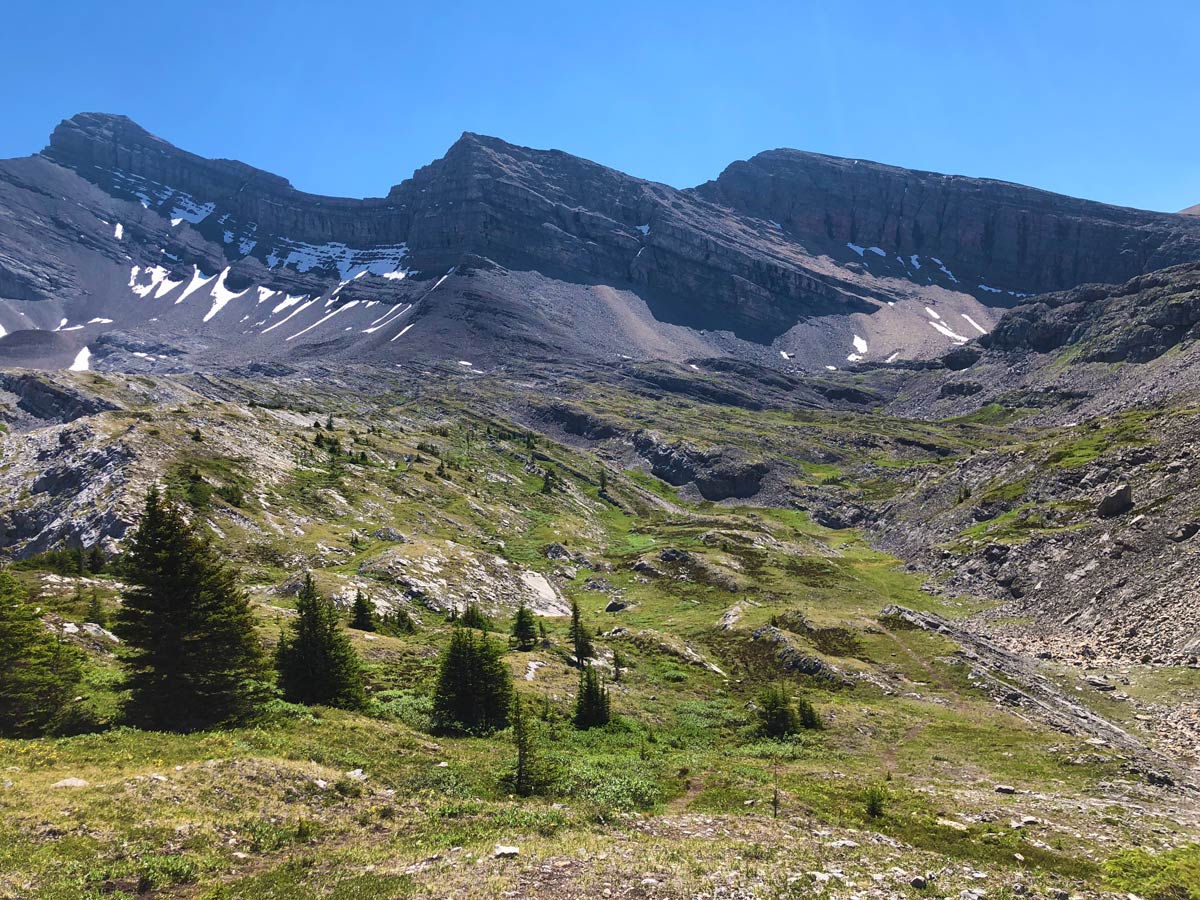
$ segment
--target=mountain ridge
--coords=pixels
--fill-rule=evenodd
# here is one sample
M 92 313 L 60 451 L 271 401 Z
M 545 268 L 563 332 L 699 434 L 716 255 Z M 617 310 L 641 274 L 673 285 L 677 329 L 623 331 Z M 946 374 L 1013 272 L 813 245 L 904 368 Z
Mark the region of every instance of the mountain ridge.
M 86 112 L 59 123 L 41 155 L 0 164 L 0 206 L 23 212 L 0 226 L 0 328 L 80 329 L 78 345 L 153 342 L 181 348 L 171 365 L 236 365 L 261 358 L 302 359 L 321 353 L 394 363 L 400 330 L 419 321 L 423 337 L 402 352 L 437 360 L 474 353 L 490 364 L 527 358 L 688 359 L 733 355 L 759 364 L 818 372 L 860 362 L 935 357 L 988 331 L 1004 310 L 1028 294 L 1095 281 L 1124 281 L 1147 270 L 1200 257 L 1200 220 L 1127 210 L 998 182 L 921 172 L 797 151 L 772 150 L 730 165 L 712 182 L 682 191 L 558 151 L 525 148 L 467 131 L 445 153 L 377 198 L 336 198 L 297 191 L 287 179 L 237 161 L 204 159 L 156 137 L 126 117 Z M 168 317 L 150 314 L 147 296 L 176 304 L 193 295 L 204 317 L 172 308 Z M 298 299 L 255 316 L 251 291 Z M 142 366 L 128 351 L 95 355 L 95 366 Z M 54 209 L 53 194 L 75 201 Z M 241 317 L 220 312 L 234 301 Z

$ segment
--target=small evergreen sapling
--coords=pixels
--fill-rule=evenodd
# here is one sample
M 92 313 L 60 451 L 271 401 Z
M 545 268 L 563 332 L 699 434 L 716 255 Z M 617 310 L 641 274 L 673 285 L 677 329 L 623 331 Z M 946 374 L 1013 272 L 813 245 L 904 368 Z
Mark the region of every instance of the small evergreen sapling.
M 537 643 L 537 624 L 533 612 L 522 602 L 515 615 L 512 627 L 512 636 L 519 650 L 531 650 Z
M 46 629 L 36 609 L 27 601 L 20 585 L 7 571 L 0 570 L 0 737 L 32 737 L 49 731 L 67 712 L 81 676 L 80 654 L 59 640 Z
M 306 574 L 305 581 L 297 597 L 296 606 L 297 616 L 291 625 L 291 634 L 282 637 L 275 654 L 280 686 L 286 699 L 293 702 L 313 705 L 317 704 L 353 710 L 363 708 L 367 700 L 359 660 L 332 603 L 319 593 L 310 574 Z
M 375 632 L 378 627 L 376 612 L 374 605 L 364 594 L 361 590 L 357 590 L 353 604 L 351 616 L 350 627 L 362 631 Z
M 592 667 L 586 665 L 581 672 L 579 689 L 574 712 L 574 725 L 576 729 L 583 730 L 606 725 L 611 719 L 610 698 L 607 690 L 603 685 L 596 670 Z

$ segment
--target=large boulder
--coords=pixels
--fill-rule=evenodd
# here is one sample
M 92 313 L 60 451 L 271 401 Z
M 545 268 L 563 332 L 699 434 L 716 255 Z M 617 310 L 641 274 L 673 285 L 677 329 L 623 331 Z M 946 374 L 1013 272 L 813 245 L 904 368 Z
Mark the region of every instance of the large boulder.
M 1115 489 L 1103 496 L 1097 506 L 1097 514 L 1103 518 L 1110 518 L 1127 512 L 1134 507 L 1132 488 L 1128 483 L 1122 483 Z

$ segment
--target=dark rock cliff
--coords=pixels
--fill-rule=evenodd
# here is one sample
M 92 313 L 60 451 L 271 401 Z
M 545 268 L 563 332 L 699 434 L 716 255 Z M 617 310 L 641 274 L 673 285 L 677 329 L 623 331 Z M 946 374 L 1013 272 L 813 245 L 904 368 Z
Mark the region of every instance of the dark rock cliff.
M 696 189 L 701 196 L 745 213 L 778 222 L 791 232 L 825 238 L 833 243 L 878 246 L 891 255 L 937 257 L 986 284 L 1006 286 L 1028 294 L 1064 289 L 1088 282 L 1117 283 L 1151 270 L 1200 258 L 1200 221 L 1178 215 L 1148 212 L 1081 200 L 1006 182 L 910 170 L 864 161 L 782 149 L 761 153 L 747 161 L 733 163 L 717 179 Z

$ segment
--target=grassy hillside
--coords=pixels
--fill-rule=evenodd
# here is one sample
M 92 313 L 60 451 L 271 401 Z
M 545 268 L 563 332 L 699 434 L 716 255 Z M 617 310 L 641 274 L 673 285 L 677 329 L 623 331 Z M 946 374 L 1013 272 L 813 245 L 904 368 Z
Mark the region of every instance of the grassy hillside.
M 352 634 L 366 667 L 372 700 L 366 715 L 274 702 L 256 727 L 187 736 L 120 728 L 119 648 L 102 636 L 63 634 L 89 652 L 79 717 L 96 723 L 95 733 L 0 743 L 0 897 L 152 896 L 197 898 L 947 896 L 969 889 L 994 897 L 1136 891 L 1163 874 L 1149 865 L 1191 866 L 1197 824 L 1192 799 L 1148 785 L 1113 746 L 1048 728 L 980 688 L 973 659 L 945 636 L 880 621 L 880 611 L 893 603 L 957 618 L 980 611 L 988 602 L 926 590 L 925 577 L 875 549 L 856 530 L 823 528 L 797 508 L 712 504 L 651 477 L 631 456 L 547 429 L 533 436 L 510 387 L 483 384 L 370 394 L 295 383 L 284 393 L 259 385 L 221 386 L 241 400 L 214 400 L 204 384 L 85 376 L 123 408 L 46 430 L 129 447 L 133 460 L 105 500 L 131 516 L 145 487 L 158 480 L 239 564 L 267 646 L 290 618 L 296 575 L 306 569 L 344 605 L 359 587 L 384 607 L 407 609 L 420 625 L 414 635 Z M 661 402 L 595 385 L 584 389 L 588 407 L 623 422 L 639 418 L 666 436 L 768 456 L 788 448 L 796 485 L 870 492 L 898 489 L 879 472 L 936 467 L 1001 439 L 992 422 L 921 423 L 836 413 L 750 412 Z M 504 658 L 538 718 L 539 793 L 523 800 L 510 793 L 515 753 L 507 731 L 485 738 L 443 738 L 429 733 L 430 694 L 438 656 L 453 630 L 446 613 L 474 600 L 494 618 L 500 642 L 521 600 L 539 607 L 547 640 Z M 611 690 L 615 722 L 604 729 L 577 733 L 569 721 L 579 673 L 571 664 L 565 605 L 578 600 Z M 81 579 L 51 572 L 51 558 L 33 558 L 18 573 L 55 627 L 83 621 L 92 586 L 112 612 L 121 592 L 119 573 Z M 813 702 L 825 726 L 783 742 L 756 734 L 755 701 L 764 686 L 783 683 Z M 5 460 L 11 474 L 35 463 L 18 452 Z M 496 844 L 519 846 L 516 858 L 496 857 Z M 1132 847 L 1177 857 L 1129 857 Z

